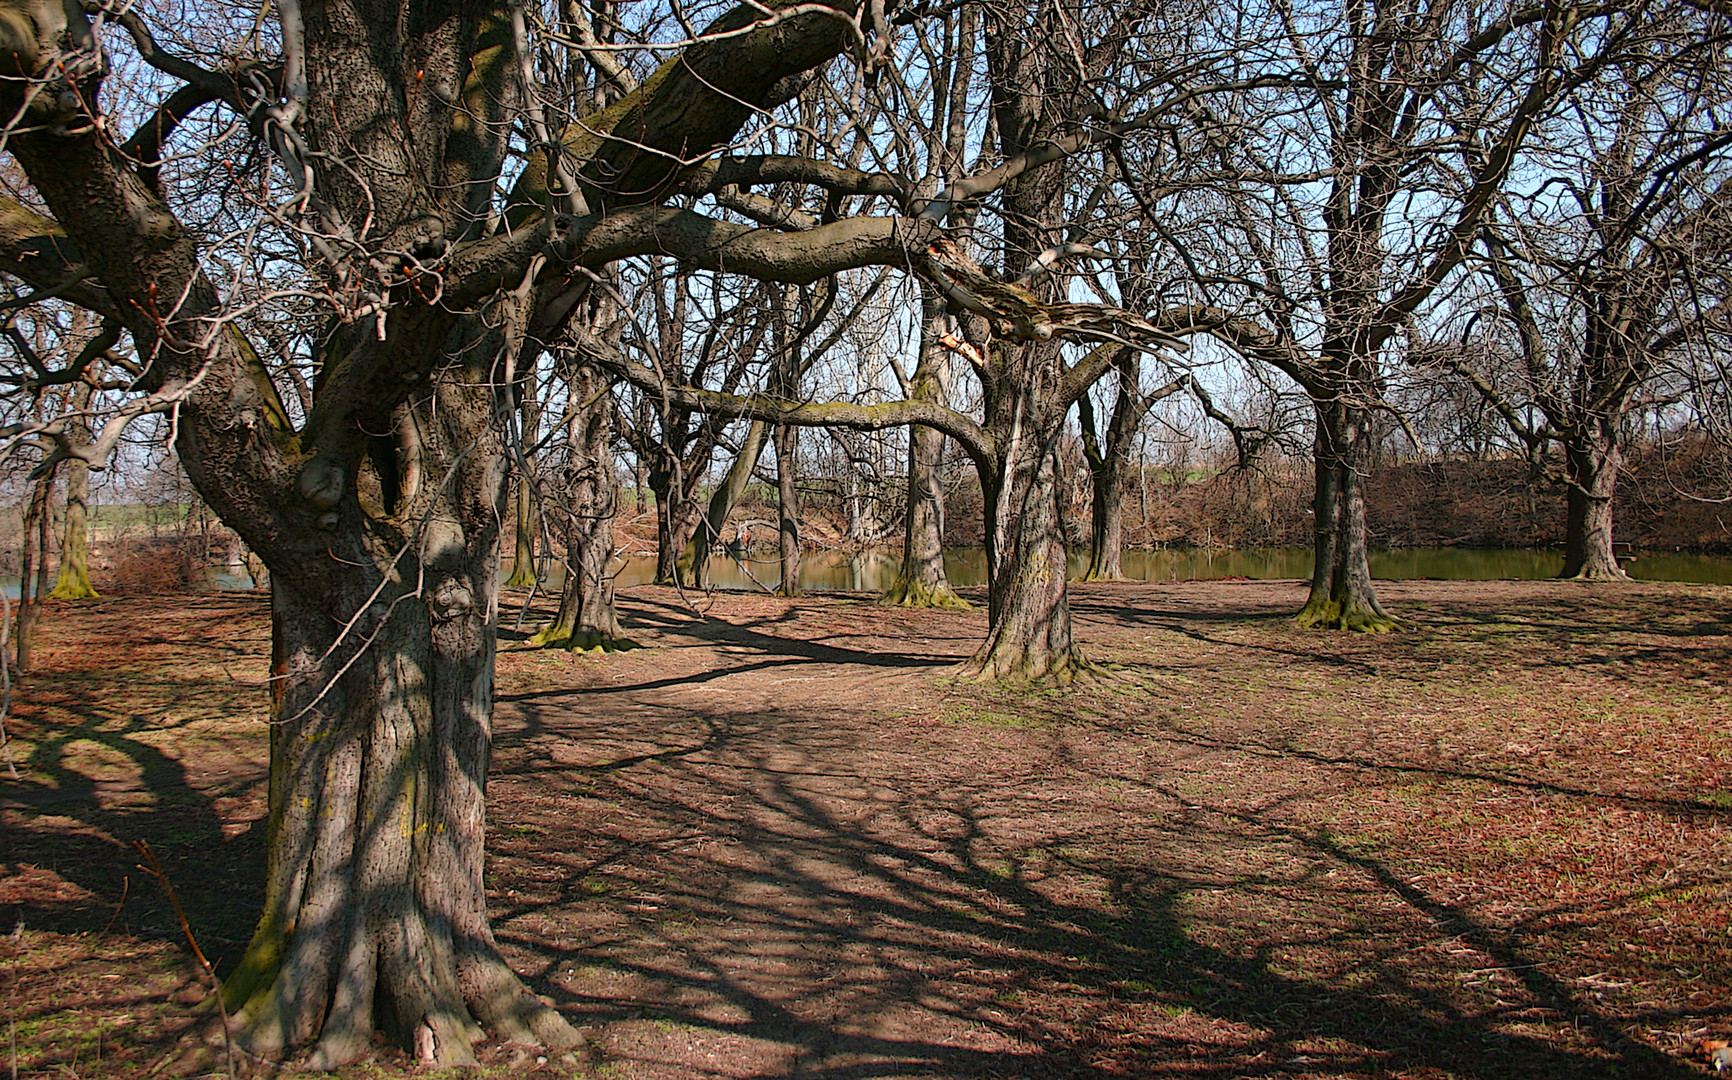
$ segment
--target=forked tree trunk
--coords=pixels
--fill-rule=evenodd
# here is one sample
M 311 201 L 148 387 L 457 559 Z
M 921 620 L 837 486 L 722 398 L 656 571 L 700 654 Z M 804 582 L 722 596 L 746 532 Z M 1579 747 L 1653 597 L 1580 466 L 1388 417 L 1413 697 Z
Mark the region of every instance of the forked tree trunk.
M 1364 481 L 1369 459 L 1369 436 L 1364 409 L 1337 401 L 1318 403 L 1315 456 L 1316 484 L 1314 499 L 1314 567 L 1309 600 L 1296 618 L 1302 627 L 1377 632 L 1393 631 L 1401 625 L 1378 602 L 1369 569 Z
M 530 477 L 520 476 L 516 481 L 514 498 L 515 512 L 515 549 L 512 573 L 504 582 L 507 587 L 534 587 L 538 581 L 535 565 L 535 531 L 536 525 Z
M 1565 461 L 1568 511 L 1565 544 L 1565 563 L 1560 577 L 1582 580 L 1624 580 L 1628 577 L 1617 561 L 1613 544 L 1614 498 L 1622 454 L 1614 433 L 1595 432 L 1565 442 Z
M 714 544 L 719 540 L 723 526 L 748 485 L 765 446 L 769 425 L 762 421 L 752 421 L 740 452 L 712 496 L 705 513 L 699 520 L 679 559 L 677 569 L 680 582 L 686 586 L 701 589 L 710 588 L 709 553 Z
M 798 479 L 796 453 L 797 429 L 789 425 L 779 425 L 773 435 L 776 450 L 779 516 L 779 551 L 781 578 L 777 591 L 784 596 L 798 596 L 801 571 L 802 549 L 799 527 Z

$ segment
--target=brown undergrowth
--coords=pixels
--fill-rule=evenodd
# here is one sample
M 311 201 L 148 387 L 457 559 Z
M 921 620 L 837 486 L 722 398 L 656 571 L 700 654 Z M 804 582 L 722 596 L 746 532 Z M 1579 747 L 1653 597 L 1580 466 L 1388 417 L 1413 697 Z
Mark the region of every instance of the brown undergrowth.
M 1694 1045 L 1732 1030 L 1732 589 L 1684 586 L 1410 582 L 1380 587 L 1405 631 L 1377 637 L 1303 632 L 1290 620 L 1305 596 L 1299 583 L 1094 584 L 1073 595 L 1083 648 L 1115 673 L 1064 692 L 983 687 L 946 677 L 984 633 L 982 613 L 886 609 L 859 597 L 713 596 L 700 619 L 671 590 L 635 589 L 622 600 L 627 631 L 653 648 L 598 657 L 520 648 L 536 617 L 504 632 L 488 881 L 500 941 L 518 970 L 586 1034 L 579 1055 L 484 1047 L 484 1076 L 765 1077 L 1684 1077 L 1706 1074 Z M 193 1065 L 220 1072 L 220 1056 L 187 1054 L 207 1030 L 202 983 L 162 893 L 135 868 L 134 839 L 159 852 L 203 948 L 221 971 L 245 946 L 262 870 L 266 613 L 262 596 L 129 598 L 53 607 L 13 722 L 24 780 L 0 790 L 0 1040 L 16 1038 L 19 1077 L 143 1077 Z M 353 1078 L 422 1075 L 384 1050 Z

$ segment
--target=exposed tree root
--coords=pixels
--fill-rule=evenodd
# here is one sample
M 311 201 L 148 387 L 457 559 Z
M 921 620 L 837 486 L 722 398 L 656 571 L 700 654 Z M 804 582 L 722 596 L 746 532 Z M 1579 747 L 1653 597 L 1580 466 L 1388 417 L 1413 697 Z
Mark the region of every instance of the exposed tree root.
M 973 605 L 959 596 L 946 584 L 937 587 L 918 581 L 902 579 L 879 598 L 879 602 L 893 606 L 955 610 L 971 610 Z
M 372 1053 L 374 1026 L 384 1030 L 423 1064 L 442 1067 L 475 1067 L 474 1044 L 489 1035 L 505 1041 L 565 1050 L 580 1044 L 580 1036 L 559 1013 L 533 996 L 499 956 L 483 949 L 454 960 L 447 952 L 444 963 L 422 963 L 433 958 L 416 949 L 399 950 L 414 934 L 386 933 L 380 954 L 359 953 L 345 957 L 345 970 L 334 979 L 311 977 L 303 983 L 287 968 L 279 970 L 272 986 L 233 1017 L 234 1040 L 251 1058 L 277 1062 L 297 1046 L 312 1045 L 301 1066 L 312 1071 L 331 1071 L 352 1063 Z M 451 944 L 434 934 L 422 941 L 438 953 Z M 323 990 L 317 995 L 306 994 L 306 982 Z
M 1562 576 L 1558 580 L 1582 582 L 1596 582 L 1600 583 L 1617 582 L 1628 582 L 1632 580 L 1629 575 L 1620 568 L 1608 570 L 1602 567 L 1586 568 L 1575 574 Z
M 591 629 L 566 630 L 556 626 L 550 626 L 542 629 L 528 639 L 526 645 L 530 648 L 560 648 L 576 652 L 611 653 L 646 647 L 632 638 Z
M 1405 624 L 1373 604 L 1358 603 L 1345 606 L 1337 599 L 1311 600 L 1294 619 L 1301 628 L 1310 629 L 1339 630 L 1367 633 L 1387 633 L 1402 630 Z
M 960 681 L 983 683 L 1005 683 L 1018 684 L 1041 683 L 1067 687 L 1081 682 L 1112 677 L 1110 666 L 1091 661 L 1075 648 L 1056 653 L 1039 653 L 1022 650 L 993 648 L 989 645 L 958 667 L 955 677 Z

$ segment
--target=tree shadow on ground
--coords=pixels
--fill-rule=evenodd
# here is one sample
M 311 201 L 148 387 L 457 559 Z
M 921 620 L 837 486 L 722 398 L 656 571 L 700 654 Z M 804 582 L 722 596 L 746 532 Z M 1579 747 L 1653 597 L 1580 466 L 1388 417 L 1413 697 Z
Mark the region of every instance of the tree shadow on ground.
M 669 1042 L 715 1039 L 788 1046 L 805 1077 L 1173 1075 L 1453 1075 L 1465 1077 L 1695 1076 L 1688 1066 L 1626 1039 L 1578 991 L 1527 961 L 1516 938 L 1411 885 L 1382 863 L 1329 837 L 1248 815 L 1182 814 L 1113 833 L 1061 828 L 1005 845 L 1001 818 L 1019 809 L 1038 814 L 1036 792 L 990 806 L 983 792 L 868 794 L 894 777 L 857 775 L 839 783 L 835 767 L 849 742 L 807 714 L 769 715 L 694 752 L 588 770 L 581 787 L 611 807 L 605 820 L 579 819 L 587 855 L 498 916 L 502 935 L 534 960 L 539 989 L 591 1030 L 636 1029 L 600 1038 L 622 1059 L 653 1062 Z M 1474 998 L 1410 948 L 1417 927 L 1472 948 L 1473 966 L 1517 973 L 1512 1000 Z M 1523 1034 L 1514 1020 L 1539 1016 L 1577 1027 L 1576 1046 Z M 611 719 L 571 715 L 563 727 L 574 740 Z M 971 1049 L 963 1035 L 983 1030 L 995 1049 Z M 581 927 L 553 943 L 547 928 Z

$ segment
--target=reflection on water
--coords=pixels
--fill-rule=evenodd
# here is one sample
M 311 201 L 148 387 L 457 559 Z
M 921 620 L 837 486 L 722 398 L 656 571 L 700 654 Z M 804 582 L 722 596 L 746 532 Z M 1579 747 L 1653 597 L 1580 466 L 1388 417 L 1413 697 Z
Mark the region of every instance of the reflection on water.
M 1542 549 L 1390 549 L 1371 552 L 1372 576 L 1383 579 L 1497 580 L 1535 580 L 1555 577 L 1562 568 L 1562 552 Z M 1230 550 L 1178 549 L 1123 551 L 1123 574 L 1134 581 L 1181 581 L 1228 578 L 1279 579 L 1309 578 L 1313 554 L 1308 547 Z M 876 548 L 853 551 L 815 551 L 803 560 L 800 587 L 806 591 L 886 591 L 900 566 L 899 551 Z M 1626 567 L 1634 578 L 1732 584 L 1732 558 L 1668 553 L 1644 553 Z M 780 582 L 780 567 L 772 551 L 744 560 L 719 554 L 712 564 L 712 581 L 722 589 L 775 588 Z M 946 570 L 952 584 L 958 587 L 985 585 L 986 557 L 982 547 L 946 550 Z M 653 581 L 654 557 L 634 556 L 616 561 L 616 584 L 621 588 Z M 1073 578 L 1086 570 L 1088 551 L 1072 551 L 1069 563 Z M 563 585 L 563 568 L 556 565 L 544 587 L 554 591 Z

